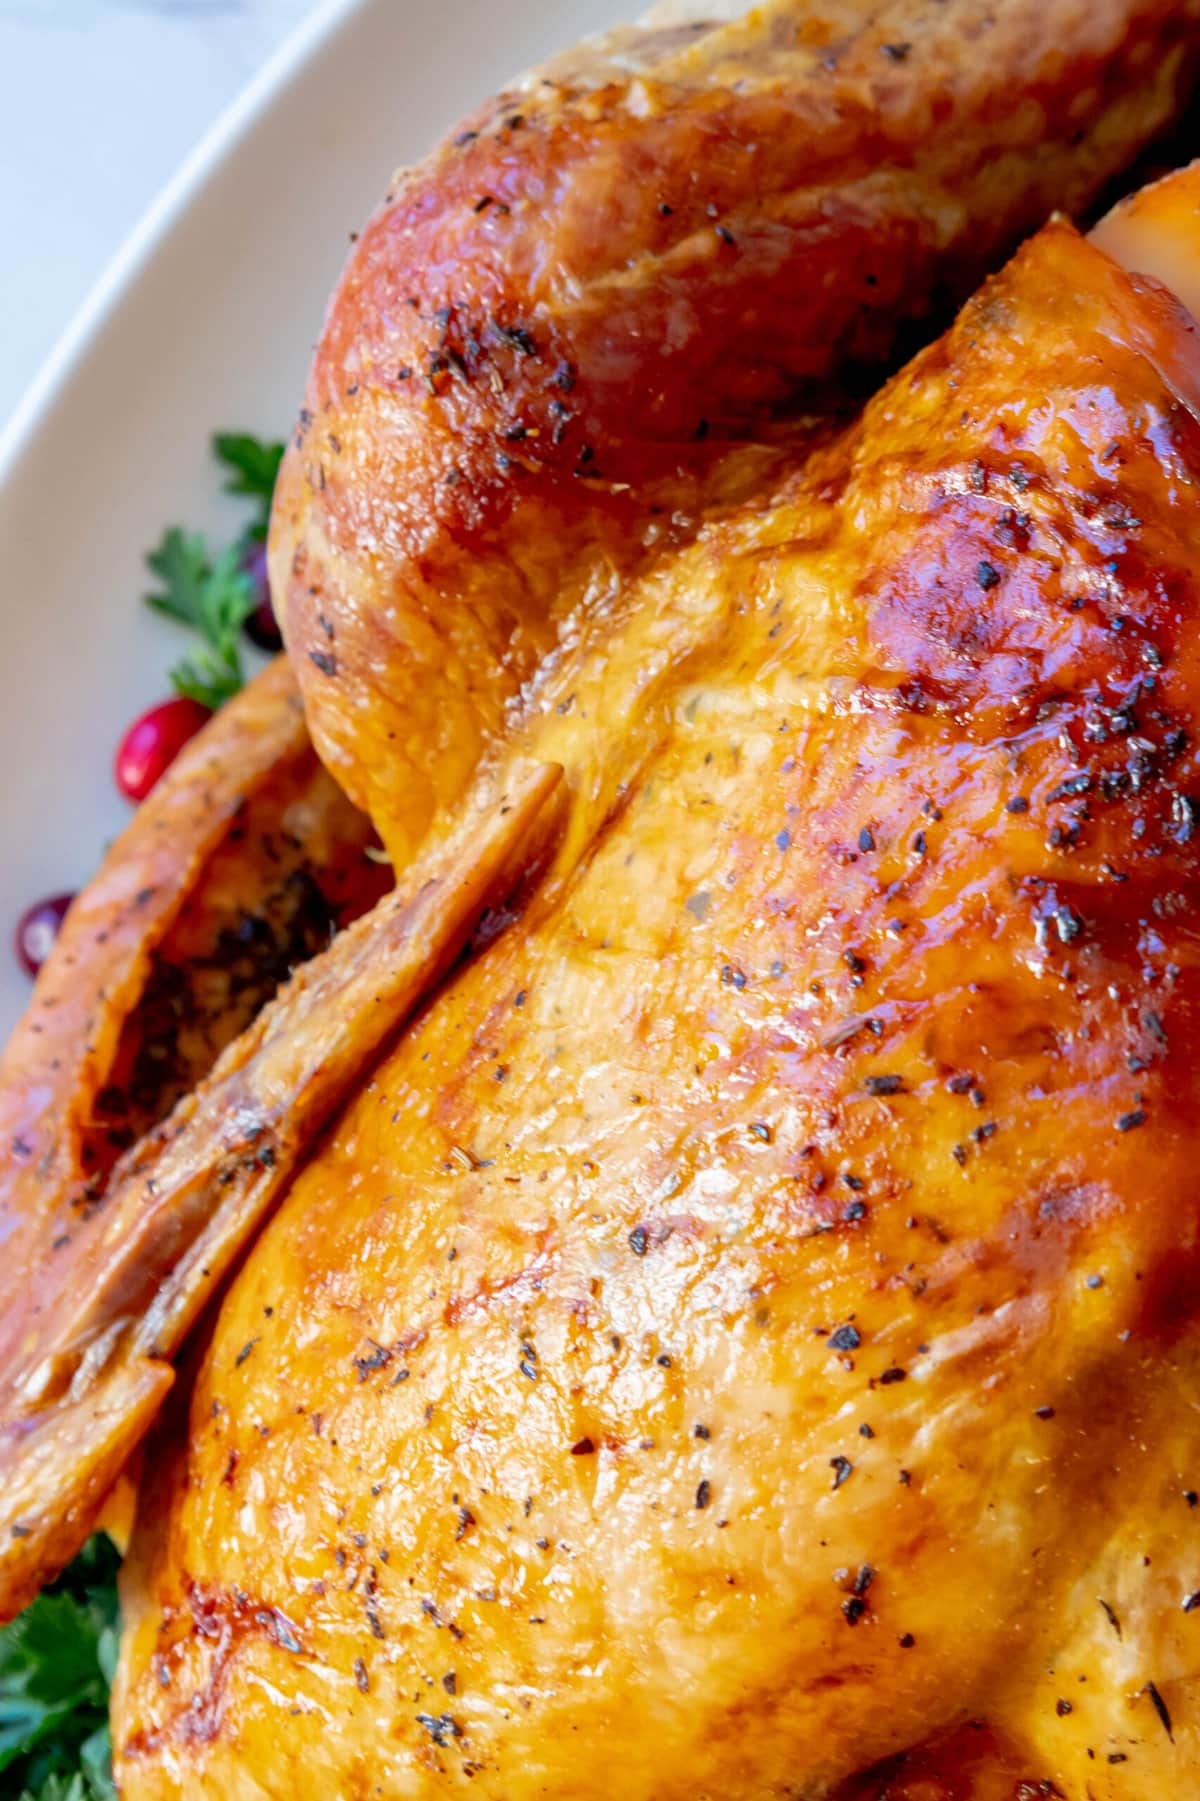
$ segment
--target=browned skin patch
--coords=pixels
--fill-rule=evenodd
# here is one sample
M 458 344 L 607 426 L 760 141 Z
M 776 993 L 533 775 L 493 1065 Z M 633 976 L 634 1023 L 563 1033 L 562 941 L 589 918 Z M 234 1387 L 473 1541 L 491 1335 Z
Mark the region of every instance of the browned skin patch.
M 287 663 L 280 658 L 210 724 L 177 760 L 77 899 L 0 1067 L 0 1135 L 11 1151 L 0 1164 L 0 1241 L 6 1248 L 7 1289 L 0 1283 L 4 1314 L 28 1279 L 24 1261 L 35 1244 L 67 1252 L 82 1211 L 96 1206 L 117 1155 L 165 1115 L 268 999 L 291 966 L 324 945 L 333 929 L 361 913 L 390 885 L 391 872 L 364 855 L 375 839 L 369 822 L 346 801 L 314 756 Z
M 762 491 L 775 458 L 765 447 L 801 409 L 844 408 L 847 363 L 878 364 L 904 320 L 927 315 L 934 298 L 958 297 L 1054 208 L 1080 209 L 1173 114 L 1190 78 L 1191 0 L 1004 0 L 843 0 L 831 7 L 772 0 L 735 21 L 661 33 L 626 32 L 488 102 L 416 168 L 402 173 L 356 243 L 331 307 L 277 495 L 271 570 L 315 738 L 331 770 L 370 814 L 400 861 L 506 725 L 512 700 L 551 646 L 667 545 L 692 539 L 708 505 Z
M 1200 880 L 1200 594 L 1191 497 L 1200 478 L 1200 382 L 1194 328 L 1171 301 L 1057 223 L 1038 235 L 946 336 L 878 395 L 860 424 L 650 576 L 543 676 L 507 754 L 561 762 L 573 797 L 556 856 L 518 925 L 481 951 L 424 1010 L 296 1182 L 227 1300 L 193 1393 L 185 1440 L 142 1511 L 115 1714 L 118 1768 L 131 1801 L 286 1790 L 304 1772 L 338 1794 L 369 1778 L 383 1796 L 612 1797 L 614 1751 L 630 1801 L 834 1794 L 868 1769 L 907 1801 L 1013 1801 L 1023 1783 L 1114 1801 L 1184 1793 L 1200 1752 L 1200 1645 L 1181 1599 L 1194 1588 L 1200 1353 L 1193 1296 L 1200 967 L 1193 939 Z M 223 1669 L 221 1732 L 198 1746 L 185 1724 L 214 1667 L 203 1633 L 180 1634 L 169 1691 L 152 1673 L 160 1622 L 184 1620 L 187 1582 L 241 1589 L 294 1622 L 304 1657 L 249 1634 Z
M 674 1268 L 690 1300 L 713 1284 L 741 1321 L 714 1193 L 681 1212 L 669 1193 L 687 1120 L 706 1120 L 682 1185 L 702 1175 L 696 1156 L 778 1174 L 771 1232 L 857 1267 L 857 1250 L 904 1201 L 911 1175 L 892 1166 L 837 1085 L 877 1034 L 865 1026 L 832 1071 L 803 1037 L 836 988 L 818 958 L 804 1001 L 773 1015 L 762 1046 L 742 1045 L 762 939 L 796 955 L 812 936 L 846 940 L 858 901 L 845 872 L 870 818 L 899 832 L 914 801 L 896 733 L 914 758 L 964 750 L 972 697 L 952 706 L 907 668 L 908 597 L 867 659 L 851 628 L 872 614 L 854 579 L 872 566 L 861 532 L 848 551 L 844 530 L 863 494 L 852 437 L 789 488 L 790 451 L 820 434 L 775 420 L 849 356 L 877 357 L 941 281 L 954 288 L 1055 201 L 1079 204 L 1175 107 L 1192 10 L 1157 3 L 853 6 L 821 18 L 779 0 L 729 27 L 622 40 L 620 57 L 558 67 L 514 105 L 506 96 L 396 189 L 361 241 L 331 314 L 279 498 L 274 575 L 323 754 L 404 856 L 518 719 L 512 696 L 540 665 L 527 732 L 564 752 L 580 797 L 561 856 L 521 943 L 537 947 L 557 916 L 568 950 L 559 972 L 645 1058 L 638 1094 L 664 1062 L 661 1020 L 675 1018 L 690 1053 L 661 1138 L 639 1145 L 623 1249 L 670 1291 Z M 773 661 L 838 563 L 845 614 L 825 627 L 845 657 L 809 679 L 830 679 L 821 726 L 808 719 L 807 770 L 840 769 L 845 795 L 763 786 L 788 821 L 763 839 L 764 816 L 737 804 L 754 754 L 738 727 L 699 769 L 675 758 L 679 684 L 701 678 L 719 692 L 758 667 L 749 718 L 781 678 Z M 445 1098 L 426 1107 L 435 1070 L 414 1069 L 394 1110 L 415 1144 L 455 1123 L 437 1178 L 467 1177 L 465 1225 L 525 1270 L 524 1222 L 497 1212 L 479 1123 L 495 1116 L 496 1073 L 446 1037 L 438 1052 Z M 460 1260 L 464 1292 L 496 1297 L 454 1323 L 455 1343 L 510 1324 L 523 1334 L 560 1299 L 580 1368 L 622 1290 L 597 1271 L 582 1292 L 575 1212 L 558 1200 L 533 1235 L 548 1267 L 526 1284 Z M 849 941 L 835 974 L 860 976 L 885 1033 L 917 1033 L 964 936 L 990 934 L 1002 907 L 950 887 L 958 914 L 928 958 L 877 959 L 884 983 L 925 966 L 929 988 L 872 998 L 873 964 Z M 891 1302 L 970 1285 L 1036 1310 L 1051 1262 L 1020 1273 L 1002 1251 L 948 1262 L 957 1224 L 950 1206 L 927 1229 L 948 1260 L 935 1277 L 895 1271 L 878 1291 Z M 593 1421 L 584 1379 L 566 1385 L 554 1430 L 569 1431 L 573 1497 L 593 1501 L 609 1446 L 654 1445 L 659 1398 L 627 1423 Z M 728 943 L 730 883 L 751 892 L 771 858 L 791 849 L 804 810 L 813 847 L 806 893 L 832 896 L 827 918 L 771 890 Z M 528 1046 L 554 1075 L 580 1028 L 568 1012 L 508 1037 L 505 1113 L 528 1108 Z M 957 667 L 1004 656 L 973 606 L 950 618 L 930 589 L 926 635 Z M 719 1759 L 751 1712 L 769 1757 L 786 1733 L 785 1702 L 725 1694 L 708 1756 Z M 586 899 L 593 869 L 640 898 L 616 933 L 566 914 L 561 882 Z M 741 1083 L 770 1082 L 809 1117 L 805 1141 L 788 1144 L 775 1121 L 737 1115 Z M 663 1323 L 642 1331 L 636 1366 L 677 1403 L 687 1377 Z M 678 812 L 648 879 L 613 860 L 644 838 L 655 778 Z M 673 976 L 703 980 L 713 951 L 734 1037 L 718 1043 Z M 344 1222 L 371 1214 L 368 1265 L 392 1242 L 394 1197 L 348 1181 Z M 402 1739 L 396 1781 L 436 1769 L 461 1736 L 416 1714 L 418 1751 Z M 751 1342 L 786 1310 L 788 1278 L 765 1265 L 744 1296 Z M 434 1318 L 421 1309 L 376 1345 L 443 1355 Z M 798 1692 L 854 1692 L 868 1664 L 861 1653 L 823 1670 Z M 245 1507 L 255 1458 L 226 1445 L 221 1492 Z M 695 562 L 664 563 L 646 591 L 630 584 L 665 549 L 697 541 Z M 584 992 L 613 952 L 633 959 L 620 989 Z M 945 891 L 915 880 L 911 900 L 921 918 L 943 917 Z M 144 1425 L 154 1386 L 114 1399 L 113 1414 Z M 586 679 L 623 640 L 630 657 L 600 693 Z M 897 1361 L 874 1376 L 899 1411 L 909 1372 Z M 263 1338 L 251 1331 L 233 1362 L 255 1380 Z M 546 651 L 562 640 L 580 692 L 564 687 Z M 675 641 L 644 637 L 660 606 L 677 613 Z M 768 614 L 766 663 L 738 609 Z M 644 1133 L 663 1123 L 663 1094 L 636 1102 Z M 719 816 L 723 867 L 696 883 Z M 684 938 L 660 911 L 683 879 Z M 590 1146 L 602 1113 L 587 1101 L 572 1125 Z M 701 519 L 750 495 L 756 504 L 701 533 Z M 481 1405 L 464 1424 L 472 1443 L 486 1444 L 490 1411 Z M 612 706 L 623 722 L 617 752 L 594 722 Z M 332 1303 L 348 1270 L 325 1262 L 319 1286 Z M 1003 330 L 1005 301 L 993 296 L 976 329 Z M 501 988 L 465 1030 L 478 1048 Z M 506 1759 L 533 1770 L 537 1758 L 497 1733 Z M 657 1016 L 624 1017 L 637 995 L 655 992 Z M 506 967 L 503 937 L 478 957 L 479 969 Z M 536 1172 L 554 1197 L 560 1172 L 548 1150 Z M 599 1145 L 577 1172 L 590 1185 L 604 1168 Z M 716 1520 L 702 1475 L 691 1512 Z M 840 732 L 856 734 L 863 765 L 848 766 Z M 846 1029 L 845 1011 L 820 1020 L 824 1042 Z M 376 1570 L 377 1620 L 387 1619 L 387 1575 Z M 880 530 L 903 536 L 904 520 L 884 507 Z M 907 1722 L 919 1736 L 929 1724 L 914 1701 Z M 867 469 L 884 432 L 861 440 Z M 860 1470 L 834 1491 L 862 1493 Z M 862 1154 L 863 1174 L 833 1159 Z M 642 1229 L 653 1256 L 628 1243 Z
M 286 662 L 280 658 L 220 713 L 175 762 L 77 899 L 0 1067 L 0 1219 L 0 1367 L 12 1378 L 46 1329 L 86 1293 L 88 1259 L 105 1228 L 103 1211 L 114 1166 L 209 1070 L 289 975 L 391 885 L 391 870 L 365 855 L 376 839 L 369 823 L 343 796 L 316 758 Z M 44 1556 L 26 1518 L 13 1519 L 23 1533 L 0 1546 L 0 1611 L 14 1611 L 77 1545 L 125 1454 L 118 1407 L 97 1430 L 108 1446 L 90 1461 L 74 1439 L 66 1455 L 88 1469 L 77 1509 L 61 1540 Z M 127 1387 L 122 1405 L 143 1430 L 170 1374 L 143 1370 Z M 64 1468 L 59 1485 L 64 1496 L 75 1476 Z M 6 1589 L 14 1561 L 23 1574 Z

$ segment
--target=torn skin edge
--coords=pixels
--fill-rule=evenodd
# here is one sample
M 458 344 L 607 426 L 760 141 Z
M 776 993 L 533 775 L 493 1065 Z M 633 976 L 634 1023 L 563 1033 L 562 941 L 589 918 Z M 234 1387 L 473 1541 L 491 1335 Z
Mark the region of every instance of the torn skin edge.
M 103 1206 L 104 1224 L 86 1262 L 72 1271 L 73 1312 L 68 1297 L 30 1320 L 29 1350 L 0 1391 L 0 1619 L 11 1618 L 79 1551 L 122 1464 L 145 1435 L 174 1379 L 170 1362 L 211 1295 L 283 1196 L 308 1146 L 455 960 L 485 907 L 509 893 L 553 826 L 563 771 L 554 763 L 518 768 L 498 799 L 485 783 L 462 808 L 449 834 L 417 859 L 403 885 L 306 965 L 220 1058 L 211 1075 L 118 1170 Z

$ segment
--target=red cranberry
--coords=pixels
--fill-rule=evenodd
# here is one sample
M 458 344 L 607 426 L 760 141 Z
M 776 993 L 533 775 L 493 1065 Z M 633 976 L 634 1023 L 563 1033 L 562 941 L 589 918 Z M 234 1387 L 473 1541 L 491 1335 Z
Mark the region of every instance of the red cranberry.
M 42 899 L 27 909 L 18 922 L 14 937 L 16 954 L 21 965 L 30 976 L 34 978 L 48 957 L 56 939 L 63 920 L 74 898 L 72 894 L 64 893 Z
M 201 728 L 211 716 L 211 711 L 196 700 L 185 697 L 176 697 L 150 708 L 130 726 L 118 746 L 115 761 L 115 779 L 120 792 L 131 801 L 139 802 L 147 796 L 184 746 Z
M 243 567 L 252 580 L 256 601 L 255 608 L 246 620 L 244 629 L 252 642 L 262 650 L 274 653 L 282 648 L 283 640 L 273 607 L 271 596 L 265 542 L 251 542 L 243 560 Z

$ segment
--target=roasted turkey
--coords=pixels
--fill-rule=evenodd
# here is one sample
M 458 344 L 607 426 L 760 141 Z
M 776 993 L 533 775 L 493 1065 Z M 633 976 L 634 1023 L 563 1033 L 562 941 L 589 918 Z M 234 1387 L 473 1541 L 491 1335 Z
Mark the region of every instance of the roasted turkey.
M 780 1 L 731 22 L 658 22 L 528 78 L 397 184 L 357 246 L 331 310 L 275 508 L 272 564 L 312 738 L 349 801 L 318 771 L 282 664 L 237 702 L 168 776 L 74 918 L 6 1060 L 0 1579 L 9 1613 L 70 1555 L 147 1430 L 113 1715 L 117 1778 L 129 1801 L 203 1797 L 796 1797 L 798 1801 L 1182 1801 L 1200 1791 L 1200 1244 L 1189 1194 L 1200 1094 L 1187 1049 L 1200 1018 L 1194 915 L 1200 869 L 1200 336 L 1200 170 L 1143 190 L 1088 237 L 1057 216 L 851 419 L 862 368 L 1056 204 L 1083 207 L 1179 105 L 1195 16 L 1185 7 L 947 2 L 831 12 Z M 267 921 L 299 868 L 342 929 L 269 1000 L 231 976 L 185 1009 L 185 1052 L 112 1139 L 164 964 L 189 972 L 239 896 Z M 395 890 L 374 900 L 368 814 L 395 866 Z M 137 874 L 176 842 L 170 904 Z M 287 818 L 289 851 L 272 877 L 261 848 Z M 259 831 L 232 825 L 244 782 Z
M 1077 213 L 1174 109 L 1194 70 L 1196 5 L 1150 0 L 845 0 L 688 3 L 534 73 L 474 115 L 416 170 L 401 174 L 361 237 L 335 295 L 277 496 L 271 570 L 310 727 L 324 760 L 403 865 L 441 807 L 452 805 L 542 662 L 573 641 L 584 619 L 607 614 L 639 571 L 694 535 L 709 508 L 770 491 L 769 467 L 791 466 L 822 415 L 845 408 L 850 373 L 888 354 L 903 323 L 968 290 L 1055 207 Z

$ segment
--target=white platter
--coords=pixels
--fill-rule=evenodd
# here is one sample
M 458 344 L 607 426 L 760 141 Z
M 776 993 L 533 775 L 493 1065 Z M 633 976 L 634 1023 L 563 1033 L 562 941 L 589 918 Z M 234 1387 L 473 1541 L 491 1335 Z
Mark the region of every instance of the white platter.
M 206 138 L 112 264 L 0 438 L 0 764 L 5 773 L 0 864 L 0 1042 L 28 999 L 29 984 L 3 942 L 27 903 L 45 894 L 79 887 L 129 814 L 112 785 L 111 754 L 126 723 L 167 691 L 165 672 L 181 649 L 178 634 L 140 604 L 147 582 L 142 557 L 168 523 L 219 529 L 224 508 L 207 448 L 212 430 L 242 428 L 284 437 L 297 410 L 307 359 L 352 229 L 361 224 L 397 165 L 416 159 L 476 102 L 546 55 L 639 10 L 623 0 L 332 0 L 313 15 Z

